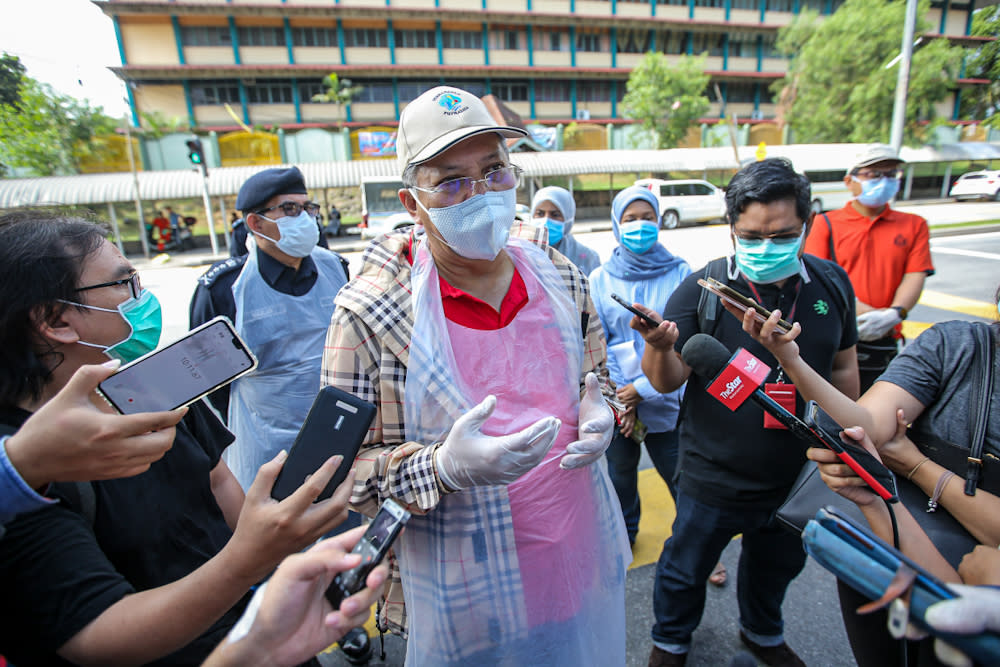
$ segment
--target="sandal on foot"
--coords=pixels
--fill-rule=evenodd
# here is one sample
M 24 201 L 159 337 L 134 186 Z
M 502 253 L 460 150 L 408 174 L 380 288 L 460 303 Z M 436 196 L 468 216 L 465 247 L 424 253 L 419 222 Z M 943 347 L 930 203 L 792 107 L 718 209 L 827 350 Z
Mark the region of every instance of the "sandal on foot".
M 711 584 L 719 587 L 724 586 L 727 580 L 727 570 L 725 566 L 722 562 L 718 562 L 711 574 L 708 580 Z

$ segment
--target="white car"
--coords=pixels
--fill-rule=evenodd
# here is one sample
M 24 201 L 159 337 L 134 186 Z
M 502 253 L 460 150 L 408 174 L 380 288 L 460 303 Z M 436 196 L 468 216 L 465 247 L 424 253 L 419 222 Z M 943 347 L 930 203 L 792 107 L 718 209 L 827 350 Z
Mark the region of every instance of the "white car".
M 1000 202 L 1000 170 L 983 170 L 964 174 L 957 179 L 950 190 L 949 196 L 957 200 L 987 198 Z
M 725 218 L 726 207 L 723 191 L 707 181 L 701 180 L 679 180 L 639 179 L 633 185 L 647 188 L 657 196 L 659 203 L 661 229 L 672 229 L 683 223 L 705 223 Z

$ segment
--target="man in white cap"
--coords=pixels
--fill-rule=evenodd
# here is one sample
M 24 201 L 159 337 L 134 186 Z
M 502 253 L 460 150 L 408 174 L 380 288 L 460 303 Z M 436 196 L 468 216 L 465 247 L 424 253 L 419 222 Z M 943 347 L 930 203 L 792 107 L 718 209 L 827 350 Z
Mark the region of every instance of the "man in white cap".
M 397 152 L 404 185 L 399 198 L 424 233 L 409 228 L 383 236 L 367 248 L 360 272 L 338 295 L 325 350 L 322 380 L 375 403 L 379 410 L 358 459 L 352 506 L 369 516 L 390 496 L 416 513 L 395 546 L 396 564 L 380 622 L 407 637 L 407 665 L 623 665 L 625 660 L 624 575 L 630 556 L 621 513 L 602 460 L 614 430 L 613 389 L 607 378 L 603 332 L 582 273 L 545 243 L 543 231 L 529 224 L 512 229 L 520 170 L 510 162 L 505 139 L 524 136 L 523 130 L 498 125 L 477 96 L 447 85 L 427 91 L 405 108 L 398 123 Z
M 846 270 L 855 290 L 859 341 L 857 349 L 862 394 L 872 385 L 898 351 L 902 322 L 919 300 L 926 277 L 934 274 L 929 245 L 929 230 L 925 219 L 916 215 L 895 210 L 888 204 L 898 192 L 902 161 L 891 147 L 883 144 L 873 144 L 859 155 L 843 181 L 854 197 L 841 209 L 817 216 L 805 244 L 805 252 L 836 262 Z

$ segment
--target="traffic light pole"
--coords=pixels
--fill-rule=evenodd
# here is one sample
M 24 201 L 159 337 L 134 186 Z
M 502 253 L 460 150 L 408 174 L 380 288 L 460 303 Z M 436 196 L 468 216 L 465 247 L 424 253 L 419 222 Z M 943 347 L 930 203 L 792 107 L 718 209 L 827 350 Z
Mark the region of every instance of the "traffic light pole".
M 898 74 L 890 136 L 890 143 L 897 156 L 902 146 L 906 117 L 907 97 L 910 74 L 918 0 L 907 0 L 902 43 L 900 68 Z
M 210 234 L 210 242 L 213 255 L 218 255 L 218 245 L 216 236 L 213 216 L 208 187 L 208 177 L 206 171 L 203 166 L 202 171 L 202 183 L 203 187 L 202 191 L 203 197 L 203 201 Z

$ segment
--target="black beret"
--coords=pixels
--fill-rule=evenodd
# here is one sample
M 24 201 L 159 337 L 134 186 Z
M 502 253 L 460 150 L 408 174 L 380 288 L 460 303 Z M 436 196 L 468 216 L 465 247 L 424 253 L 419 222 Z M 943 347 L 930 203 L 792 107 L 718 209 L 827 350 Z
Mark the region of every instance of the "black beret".
M 302 173 L 296 166 L 285 169 L 270 169 L 264 170 L 250 177 L 241 187 L 237 197 L 236 208 L 244 213 L 253 212 L 276 195 L 287 194 L 308 194 Z

